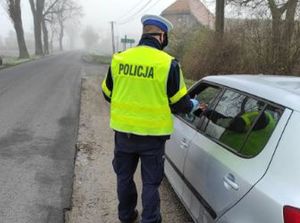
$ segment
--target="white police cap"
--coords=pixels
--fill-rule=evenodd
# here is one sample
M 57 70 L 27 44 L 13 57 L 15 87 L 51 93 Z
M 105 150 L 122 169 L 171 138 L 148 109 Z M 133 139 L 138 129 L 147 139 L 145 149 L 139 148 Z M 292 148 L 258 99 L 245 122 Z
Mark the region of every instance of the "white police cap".
M 165 32 L 168 32 L 173 29 L 173 25 L 170 21 L 165 18 L 161 16 L 153 15 L 144 15 L 141 19 L 141 21 L 144 26 L 147 25 L 153 25 L 158 27 Z

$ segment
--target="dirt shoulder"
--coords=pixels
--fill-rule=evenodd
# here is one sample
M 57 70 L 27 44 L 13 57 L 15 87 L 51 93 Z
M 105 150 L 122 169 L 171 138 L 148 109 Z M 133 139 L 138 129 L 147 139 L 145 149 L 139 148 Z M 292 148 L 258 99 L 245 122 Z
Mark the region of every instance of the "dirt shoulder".
M 105 102 L 99 89 L 106 67 L 102 66 L 95 72 L 95 67 L 86 69 L 86 76 L 82 78 L 81 101 L 81 107 L 77 148 L 78 150 L 75 163 L 75 172 L 72 201 L 72 209 L 66 213 L 66 223 L 119 223 L 117 216 L 117 208 L 116 179 L 111 163 L 113 156 L 113 132 L 109 127 L 109 104 Z M 163 218 L 163 222 L 177 223 L 192 222 L 190 218 L 176 197 L 167 180 L 164 180 L 161 187 L 161 206 Z M 136 179 L 137 186 L 140 192 L 141 186 L 140 173 L 136 172 Z M 140 199 L 138 206 L 140 214 L 142 210 Z

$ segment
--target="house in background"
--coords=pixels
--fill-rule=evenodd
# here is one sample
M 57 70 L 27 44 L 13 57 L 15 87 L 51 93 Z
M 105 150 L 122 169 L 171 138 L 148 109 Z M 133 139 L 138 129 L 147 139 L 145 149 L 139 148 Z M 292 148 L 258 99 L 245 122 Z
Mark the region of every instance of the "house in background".
M 191 28 L 201 25 L 199 26 L 204 26 L 210 28 L 210 29 L 214 29 L 215 20 L 214 16 L 200 0 L 178 0 L 175 2 L 167 8 L 161 13 L 162 16 L 166 18 L 172 22 L 175 28 Z

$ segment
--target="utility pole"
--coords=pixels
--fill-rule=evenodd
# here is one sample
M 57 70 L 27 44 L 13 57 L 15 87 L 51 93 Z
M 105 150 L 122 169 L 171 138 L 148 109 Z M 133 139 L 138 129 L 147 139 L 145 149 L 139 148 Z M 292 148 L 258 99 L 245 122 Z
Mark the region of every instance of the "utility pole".
M 109 22 L 111 23 L 111 27 L 112 39 L 112 45 L 113 55 L 116 51 L 115 44 L 114 29 L 114 21 Z
M 116 36 L 116 49 L 119 53 L 119 47 L 120 49 L 119 45 L 119 40 L 120 42 L 119 38 L 120 40 L 119 36 Z
M 215 29 L 216 33 L 220 35 L 221 36 L 223 35 L 224 31 L 224 12 L 225 4 L 225 0 L 216 0 L 216 12 Z

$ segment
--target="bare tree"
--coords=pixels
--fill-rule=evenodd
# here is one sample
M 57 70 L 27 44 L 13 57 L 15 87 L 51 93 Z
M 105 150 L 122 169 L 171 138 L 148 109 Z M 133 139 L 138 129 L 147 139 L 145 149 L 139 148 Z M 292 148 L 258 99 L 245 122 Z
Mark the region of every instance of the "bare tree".
M 63 46 L 64 30 L 64 25 L 65 19 L 63 9 L 64 11 L 64 6 L 63 4 L 59 11 L 57 15 L 59 27 L 60 28 L 59 35 L 59 45 L 60 51 L 63 51 Z
M 65 22 L 69 19 L 74 19 L 77 17 L 81 17 L 82 15 L 82 7 L 72 0 L 62 0 L 59 2 L 60 3 L 55 5 L 54 9 L 59 27 L 59 45 L 61 52 L 63 49 L 63 42 L 65 27 Z
M 0 49 L 4 48 L 3 47 L 3 39 L 1 35 L 0 37 Z
M 43 19 L 42 21 L 42 25 L 43 37 L 44 46 L 43 51 L 44 49 L 44 54 L 47 54 L 45 55 L 49 54 L 49 42 L 48 38 L 49 40 L 48 28 L 47 30 L 46 20 Z
M 224 32 L 224 21 L 225 13 L 224 15 L 225 4 L 225 0 L 216 0 L 216 13 L 215 28 L 217 35 L 221 35 L 222 36 Z
M 55 23 L 55 18 L 54 16 L 55 12 L 53 11 L 56 5 L 60 3 L 63 0 L 46 0 L 45 2 L 43 15 L 42 26 L 43 36 L 44 48 L 44 52 L 45 54 L 49 54 L 49 34 L 47 24 L 51 24 Z
M 78 37 L 78 28 L 76 22 L 72 20 L 73 21 L 69 21 L 66 25 L 66 28 L 65 28 L 67 36 L 68 36 L 69 42 L 70 43 L 69 47 L 70 49 L 74 49 L 76 48 L 75 43 L 76 45 L 76 41 Z
M 295 19 L 296 11 L 299 1 L 300 0 L 231 0 L 231 2 L 237 3 L 242 6 L 249 6 L 254 9 L 264 7 L 269 10 L 272 20 L 271 22 L 272 26 L 271 40 L 272 44 L 272 48 L 271 55 L 273 63 L 274 72 L 286 73 L 290 73 L 292 67 L 296 60 L 300 55 L 299 50 L 293 51 L 294 46 L 291 45 L 296 44 L 300 44 L 296 42 L 295 29 Z M 300 46 L 296 46 L 298 50 Z
M 5 2 L 7 11 L 12 22 L 13 23 L 17 38 L 18 47 L 19 51 L 19 58 L 29 58 L 29 54 L 27 49 L 25 40 L 21 14 L 20 0 L 6 0 Z
M 53 22 L 55 18 L 53 14 L 52 16 L 52 22 L 49 23 L 50 27 L 50 33 L 49 37 L 50 35 L 49 44 L 49 49 L 52 53 L 54 49 L 54 41 L 58 36 L 59 31 L 58 31 L 59 29 L 58 24 L 55 22 Z
M 81 36 L 84 42 L 86 49 L 90 49 L 92 47 L 96 45 L 99 39 L 99 35 L 98 34 L 91 26 L 87 26 L 83 32 L 82 32 Z
M 186 49 L 187 43 L 190 38 L 191 34 L 192 36 L 196 31 L 204 29 L 204 27 L 200 27 L 196 26 L 192 28 L 184 27 L 174 28 L 174 30 L 172 30 L 169 36 L 170 40 L 168 46 L 166 50 L 171 54 L 175 56 L 180 61 L 182 61 L 184 56 L 184 53 Z
M 42 29 L 43 13 L 44 8 L 45 0 L 29 0 L 30 5 L 33 16 L 34 24 L 35 43 L 35 54 L 38 55 L 43 55 L 42 33 Z

